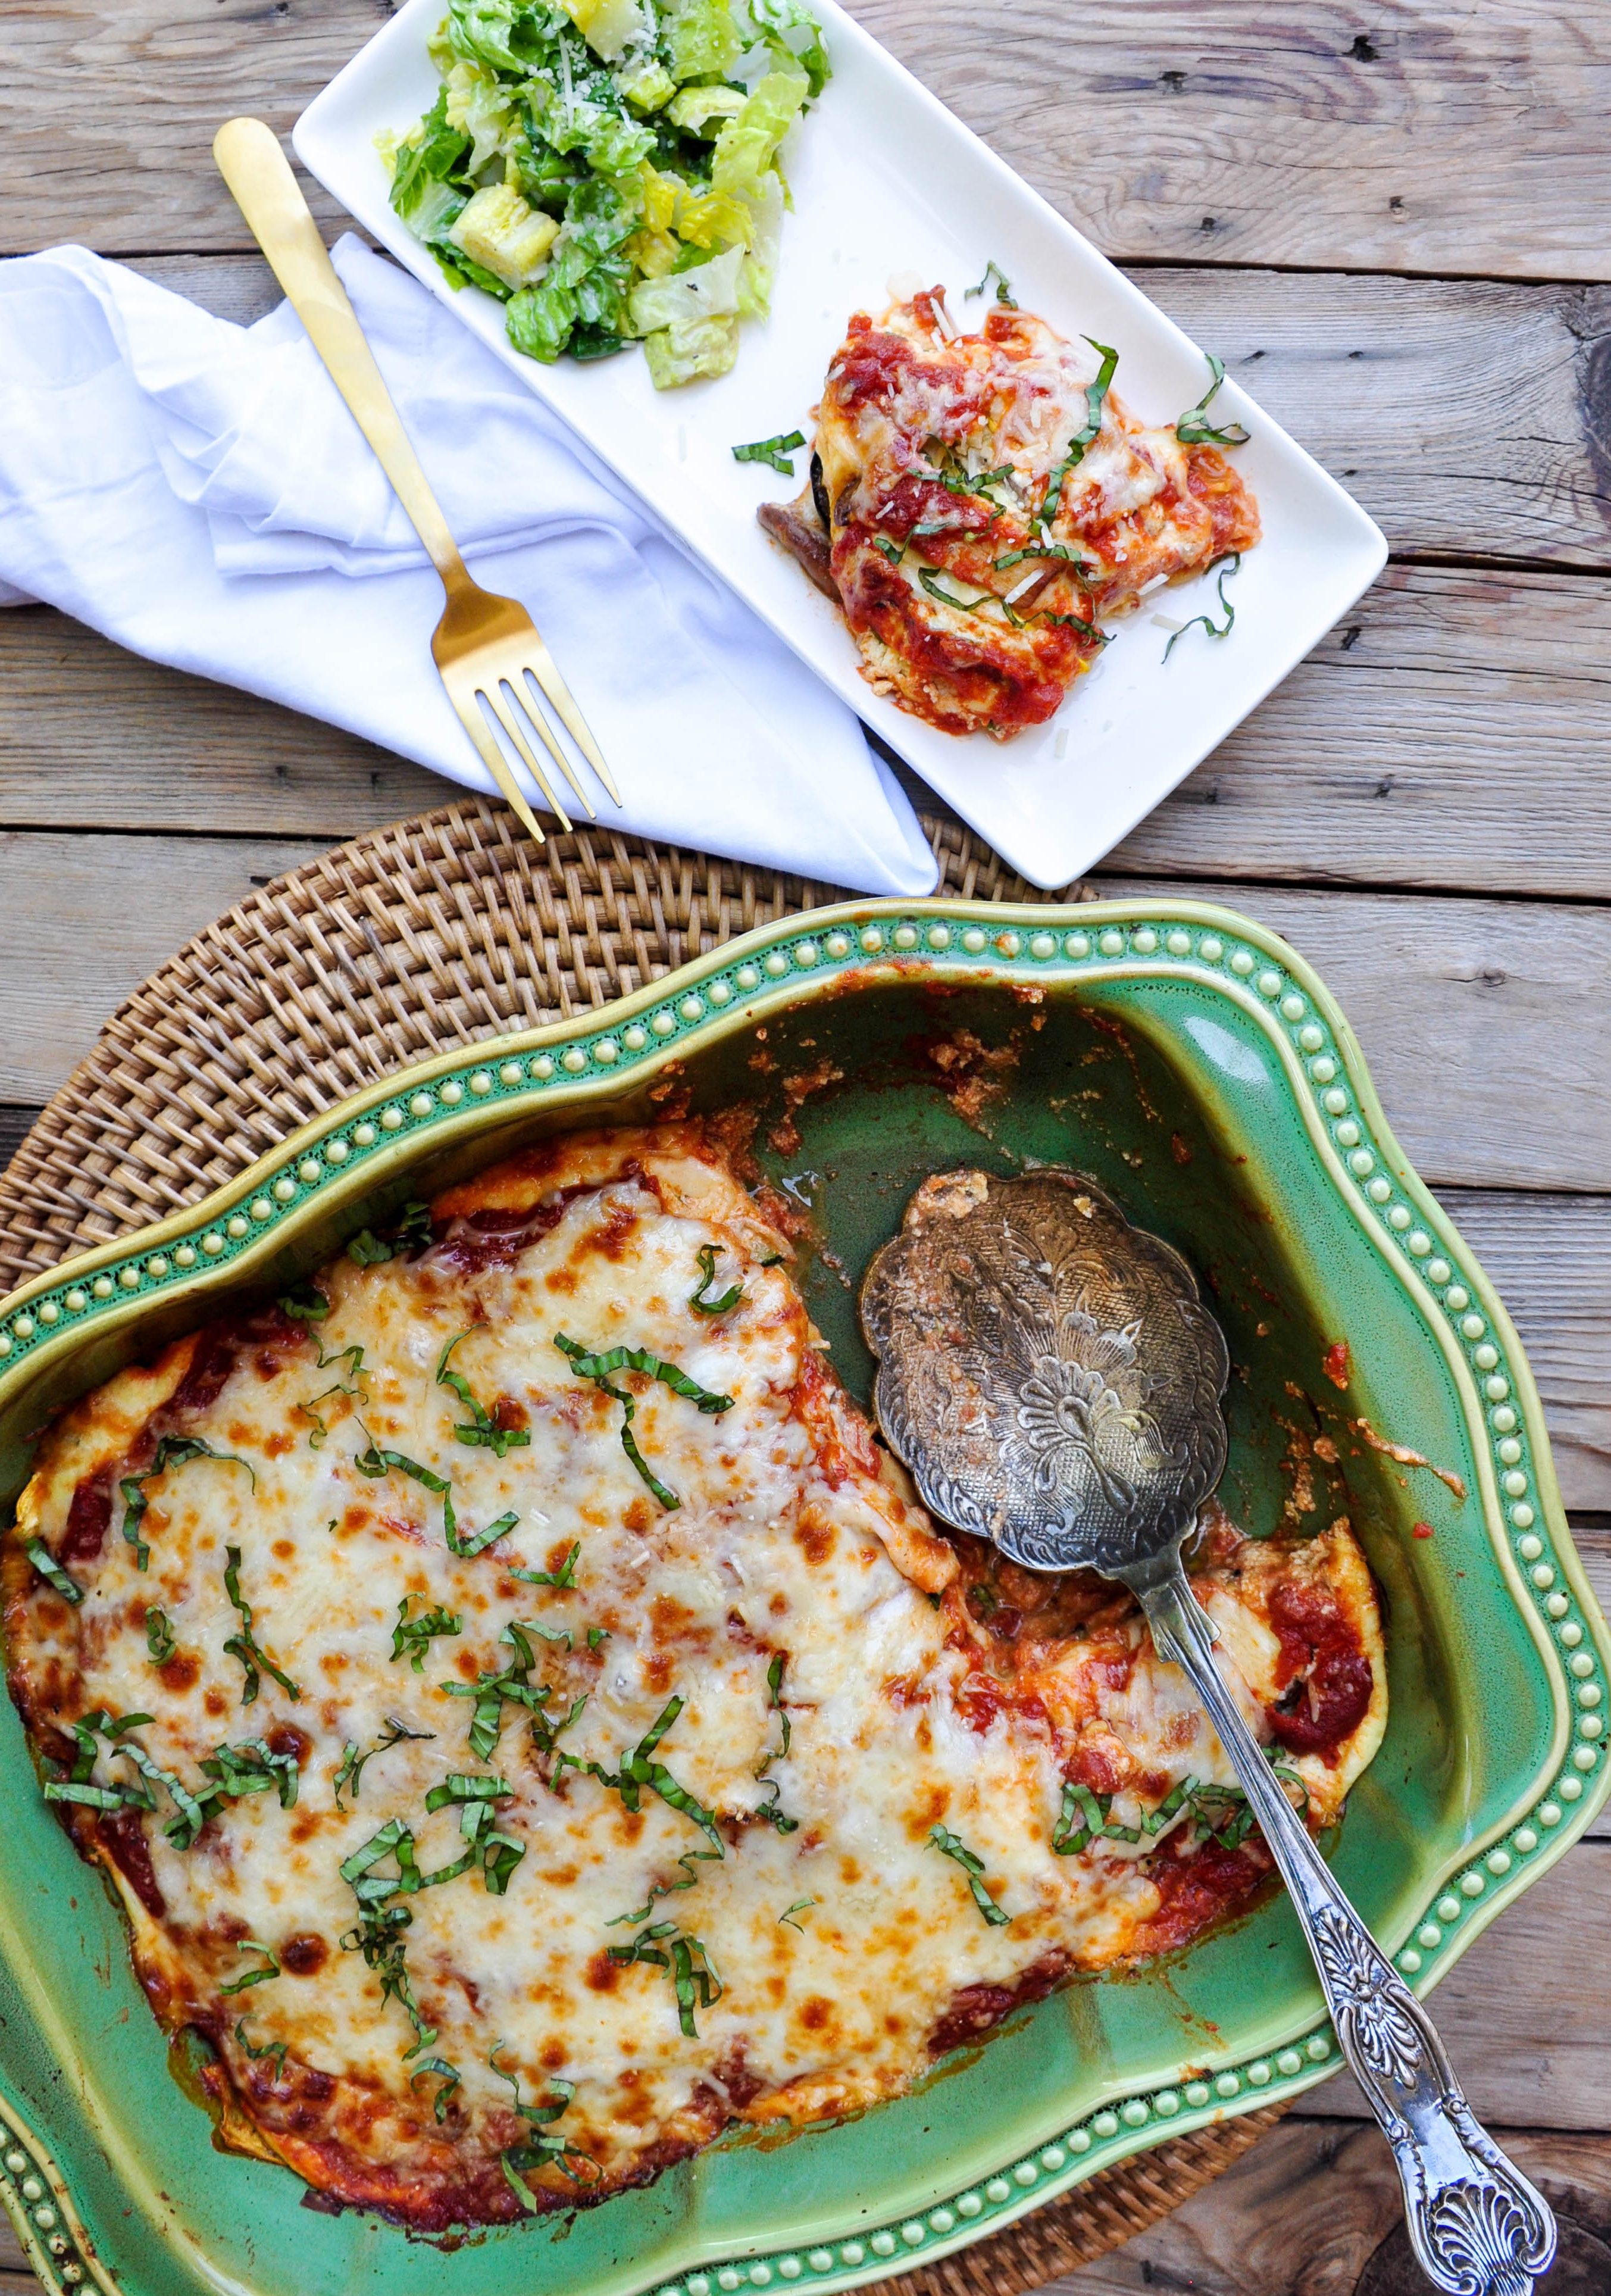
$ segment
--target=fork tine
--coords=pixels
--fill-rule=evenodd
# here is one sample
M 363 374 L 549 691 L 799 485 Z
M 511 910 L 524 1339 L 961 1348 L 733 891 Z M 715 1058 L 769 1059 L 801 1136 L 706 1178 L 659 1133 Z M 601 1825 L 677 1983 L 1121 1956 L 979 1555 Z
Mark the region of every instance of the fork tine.
M 527 666 L 527 676 L 534 678 L 553 706 L 613 800 L 618 806 L 622 805 L 619 791 L 588 727 L 544 640 L 536 633 L 535 662 Z
M 530 721 L 590 817 L 596 820 L 596 810 L 584 783 L 579 778 L 560 744 L 556 741 L 544 714 L 518 671 L 505 670 L 500 672 L 501 681 L 509 684 L 514 701 Z
M 504 700 L 501 683 L 495 682 L 478 690 L 478 693 L 486 700 L 563 829 L 568 832 L 572 824 L 522 732 L 513 709 Z
M 449 694 L 460 719 L 502 792 L 537 843 L 547 841 L 531 808 L 484 719 L 473 694 L 463 703 L 449 688 Z

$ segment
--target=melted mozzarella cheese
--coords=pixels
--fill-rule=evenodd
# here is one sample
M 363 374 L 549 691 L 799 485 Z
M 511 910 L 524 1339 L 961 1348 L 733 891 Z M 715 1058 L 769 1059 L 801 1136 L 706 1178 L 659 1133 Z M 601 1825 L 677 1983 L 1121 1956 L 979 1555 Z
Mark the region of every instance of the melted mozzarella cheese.
M 430 1249 L 375 1267 L 338 1260 L 316 1279 L 330 1312 L 316 1324 L 242 1327 L 209 1395 L 207 1335 L 86 1398 L 51 1434 L 19 1513 L 86 1588 L 73 1610 L 10 1548 L 7 1613 L 13 1693 L 46 1751 L 86 1712 L 151 1713 L 138 1742 L 195 1792 L 218 1745 L 258 1739 L 298 1759 L 295 1806 L 266 1791 L 224 1801 L 189 1849 L 166 1838 L 167 1803 L 138 1821 L 157 1894 L 114 1857 L 146 1983 L 165 2021 L 209 2034 L 255 2141 L 319 2185 L 426 2224 L 518 2213 L 499 2160 L 532 2134 L 510 2104 L 575 2085 L 557 2128 L 587 2160 L 521 2172 L 545 2205 L 638 2178 L 742 2115 L 809 2120 L 898 2093 L 920 2072 L 959 1994 L 1123 1959 L 1161 1904 L 1141 1846 L 1103 1838 L 1077 1857 L 1051 1851 L 1069 1760 L 1098 1740 L 1116 1746 L 1150 1800 L 1184 1776 L 1231 1781 L 1206 1720 L 1131 1620 L 1111 1635 L 1046 1645 L 1010 1700 L 978 1704 L 988 1660 L 959 1597 L 956 1557 L 898 1489 L 822 1366 L 778 1239 L 693 1127 L 560 1143 L 441 1200 Z M 406 1897 L 405 1969 L 429 2044 L 357 1946 L 358 1897 L 340 1870 L 391 1820 L 407 1826 L 428 1877 L 463 1854 L 459 1805 L 427 1810 L 431 1788 L 471 1772 L 503 1782 L 495 1824 L 522 1852 L 501 1896 L 475 1870 Z M 1238 1566 L 1201 1581 L 1254 1726 L 1266 1738 L 1280 1654 L 1259 1587 L 1284 1562 L 1244 1548 Z M 1335 1762 L 1305 1761 L 1318 1816 L 1329 1817 L 1379 1737 L 1385 1693 L 1370 1581 L 1342 1525 L 1309 1558 L 1360 1621 L 1377 1675 L 1372 1711 Z M 592 1349 L 645 1349 L 732 1406 L 718 1413 L 627 1369 L 634 1439 L 676 1506 L 662 1506 L 622 1445 L 623 1403 L 572 1369 L 557 1335 Z M 156 1431 L 171 1425 L 213 1448 L 147 1480 L 143 1572 L 115 1496 L 97 1554 L 75 1553 L 75 1494 L 151 1467 Z M 510 1621 L 527 1621 L 545 1704 L 502 1703 L 493 1751 L 470 1747 L 474 1683 L 511 1664 Z M 663 1922 L 720 1997 L 680 2007 L 674 1965 L 611 1956 Z M 436 1373 L 459 1333 L 452 1361 L 484 1412 L 530 1435 L 504 1453 L 462 1439 L 468 1407 Z M 509 1513 L 513 1525 L 474 1557 L 449 1551 L 442 1496 L 400 1467 L 364 1473 L 392 1452 L 448 1483 L 462 1542 Z M 252 1703 L 225 1570 L 233 1546 L 255 1639 L 297 1690 L 265 1673 Z M 936 1826 L 976 1856 L 1005 1923 L 987 1923 Z M 707 1319 L 691 1309 L 705 1246 L 737 1305 Z M 659 1784 L 623 1790 L 624 1764 L 658 1720 Z M 393 1651 L 400 1604 L 455 1629 Z M 109 1787 L 133 1775 L 103 1741 L 93 1777 Z M 339 1794 L 344 1751 L 372 1750 L 404 1727 Z M 165 1612 L 175 1654 L 153 1660 L 145 1620 Z M 267 1946 L 282 1974 L 232 1992 L 262 1958 Z M 554 1757 L 542 1735 L 584 1699 Z

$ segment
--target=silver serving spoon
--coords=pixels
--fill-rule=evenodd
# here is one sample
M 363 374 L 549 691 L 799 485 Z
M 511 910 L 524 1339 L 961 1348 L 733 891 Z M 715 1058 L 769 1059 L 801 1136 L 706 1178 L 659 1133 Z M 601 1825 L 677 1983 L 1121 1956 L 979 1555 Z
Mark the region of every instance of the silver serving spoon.
M 1228 1347 L 1186 1261 L 1163 1240 L 1132 1226 L 1100 1186 L 1075 1171 L 1048 1167 L 1015 1179 L 963 1171 L 928 1181 L 909 1204 L 902 1233 L 872 1260 L 861 1296 L 862 1324 L 879 1365 L 874 1392 L 879 1423 L 930 1509 L 954 1527 L 991 1539 L 1016 1562 L 1036 1571 L 1091 1568 L 1129 1587 L 1142 1605 L 1158 1652 L 1184 1669 L 1207 1710 L 1286 1883 L 1309 1942 L 1343 2054 L 1387 2136 L 1400 2169 L 1412 2245 L 1429 2279 L 1451 2296 L 1526 2296 L 1554 2258 L 1556 2230 L 1550 2207 L 1475 2120 L 1430 2021 L 1338 1887 L 1244 1720 L 1213 1658 L 1214 1628 L 1190 1588 L 1181 1552 L 1225 1464 Z

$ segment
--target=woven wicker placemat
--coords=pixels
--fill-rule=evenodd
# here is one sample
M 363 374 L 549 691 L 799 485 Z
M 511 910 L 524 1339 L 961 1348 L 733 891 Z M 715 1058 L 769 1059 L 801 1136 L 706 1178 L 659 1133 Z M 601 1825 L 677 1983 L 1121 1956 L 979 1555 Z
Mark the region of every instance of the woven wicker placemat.
M 354 840 L 263 888 L 186 945 L 118 1008 L 94 1049 L 42 1113 L 0 1181 L 0 1283 L 6 1287 L 199 1201 L 308 1120 L 393 1069 L 497 1034 L 542 1026 L 609 1002 L 750 928 L 845 897 L 842 890 L 613 833 L 578 832 L 535 846 L 505 808 L 472 797 Z M 1072 2194 L 950 2259 L 884 2284 L 901 2296 L 1018 2296 L 1128 2240 L 1225 2169 L 1280 2113 L 1269 2108 L 1166 2143 L 1092 2177 Z M 1014 902 L 1075 899 L 1078 885 L 1045 894 L 1015 875 L 965 828 L 925 818 L 945 896 Z

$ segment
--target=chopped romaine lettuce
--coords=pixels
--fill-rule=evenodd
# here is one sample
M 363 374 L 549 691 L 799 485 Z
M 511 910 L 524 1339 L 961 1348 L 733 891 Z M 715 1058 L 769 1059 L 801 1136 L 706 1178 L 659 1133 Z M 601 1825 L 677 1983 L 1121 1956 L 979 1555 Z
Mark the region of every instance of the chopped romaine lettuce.
M 666 106 L 676 87 L 665 66 L 649 55 L 640 54 L 631 58 L 613 73 L 617 87 L 626 101 L 642 113 L 653 113 Z
M 652 26 L 644 0 L 560 0 L 595 53 L 612 63 L 625 55 L 629 49 L 642 47 L 652 38 Z
M 630 316 L 634 331 L 643 335 L 712 318 L 735 315 L 738 310 L 738 280 L 744 250 L 735 247 L 690 270 L 637 286 L 630 299 Z
M 805 102 L 808 84 L 804 75 L 779 73 L 766 74 L 749 96 L 741 110 L 724 126 L 716 142 L 711 178 L 714 191 L 741 198 L 749 196 L 773 165 L 781 142 Z
M 451 226 L 446 235 L 470 259 L 514 290 L 530 285 L 544 269 L 560 226 L 552 217 L 535 209 L 508 184 L 485 187 L 476 192 Z
M 663 41 L 667 66 L 675 80 L 681 82 L 725 75 L 736 62 L 744 46 L 728 0 L 676 0 L 663 12 Z
M 451 68 L 446 88 L 447 125 L 470 137 L 470 150 L 462 162 L 462 173 L 473 178 L 494 157 L 500 156 L 517 123 L 511 92 L 501 86 L 494 71 L 483 65 L 460 60 Z
M 817 21 L 797 0 L 748 0 L 749 16 L 761 39 L 771 47 L 785 71 L 802 68 L 807 75 L 811 99 L 818 97 L 830 75 L 831 69 Z
M 742 90 L 725 84 L 691 86 L 679 91 L 667 106 L 667 117 L 675 125 L 702 135 L 716 135 L 722 122 L 741 111 L 747 99 Z
M 819 29 L 802 0 L 449 0 L 447 18 L 428 45 L 444 85 L 432 108 L 405 139 L 385 139 L 395 207 L 455 285 L 472 284 L 504 299 L 510 340 L 536 359 L 603 357 L 642 337 L 651 378 L 659 388 L 728 371 L 738 354 L 740 319 L 765 316 L 773 288 L 787 193 L 777 155 L 789 128 L 829 76 Z
M 652 381 L 658 390 L 671 388 L 700 377 L 715 377 L 729 372 L 736 361 L 739 345 L 737 316 L 725 316 L 693 322 L 653 332 L 644 338 L 644 349 Z

